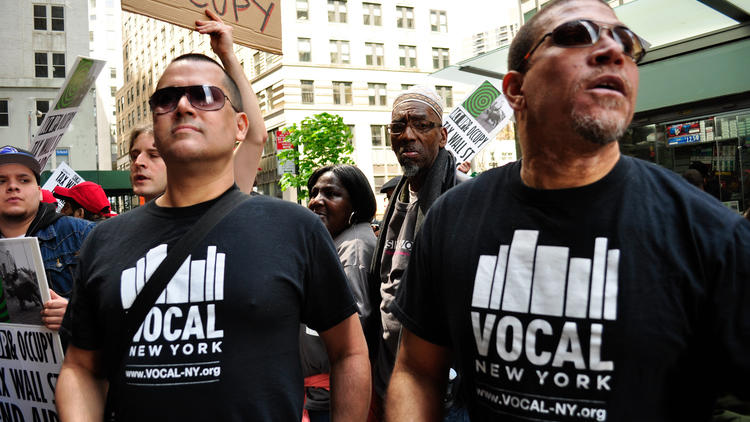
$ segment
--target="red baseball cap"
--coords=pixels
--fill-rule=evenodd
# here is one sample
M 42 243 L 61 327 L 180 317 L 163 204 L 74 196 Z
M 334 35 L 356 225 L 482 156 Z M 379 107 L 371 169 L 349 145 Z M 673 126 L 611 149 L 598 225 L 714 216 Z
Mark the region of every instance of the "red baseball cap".
M 51 191 L 45 189 L 41 189 L 42 193 L 42 202 L 47 203 L 57 203 L 57 199 L 56 199 Z
M 102 187 L 96 183 L 85 181 L 70 188 L 65 188 L 61 186 L 54 187 L 53 195 L 58 198 L 65 200 L 71 199 L 79 204 L 88 211 L 94 214 L 100 214 L 108 217 L 115 215 L 110 212 L 110 204 Z

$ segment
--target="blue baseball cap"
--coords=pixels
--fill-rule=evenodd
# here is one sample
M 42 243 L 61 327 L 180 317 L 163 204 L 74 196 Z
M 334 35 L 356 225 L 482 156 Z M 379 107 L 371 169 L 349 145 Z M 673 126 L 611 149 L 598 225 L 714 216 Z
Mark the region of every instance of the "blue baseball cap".
M 7 145 L 0 148 L 0 165 L 9 164 L 20 164 L 29 168 L 34 174 L 38 184 L 40 181 L 41 166 L 35 156 L 28 151 Z

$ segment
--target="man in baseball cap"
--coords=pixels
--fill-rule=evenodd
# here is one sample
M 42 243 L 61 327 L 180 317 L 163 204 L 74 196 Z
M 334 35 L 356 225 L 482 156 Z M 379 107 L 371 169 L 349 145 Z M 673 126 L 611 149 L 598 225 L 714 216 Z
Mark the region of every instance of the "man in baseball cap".
M 56 204 L 42 203 L 42 193 L 39 185 L 41 168 L 39 163 L 30 152 L 11 146 L 2 146 L 0 150 L 0 237 L 7 238 L 30 236 L 38 239 L 45 269 L 50 287 L 51 300 L 44 304 L 43 321 L 48 328 L 55 330 L 59 328 L 67 303 L 67 299 L 72 289 L 72 275 L 77 264 L 77 251 L 93 226 L 92 222 L 56 214 Z
M 110 209 L 111 205 L 102 187 L 95 183 L 89 181 L 85 181 L 70 188 L 60 186 L 54 187 L 53 196 L 66 201 L 61 211 L 62 214 L 92 221 L 100 221 L 115 215 Z

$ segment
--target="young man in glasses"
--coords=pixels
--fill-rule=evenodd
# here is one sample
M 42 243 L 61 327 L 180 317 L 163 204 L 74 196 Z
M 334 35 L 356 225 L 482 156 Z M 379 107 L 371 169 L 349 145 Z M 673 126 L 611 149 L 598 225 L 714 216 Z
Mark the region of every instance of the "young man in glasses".
M 176 58 L 165 70 L 150 100 L 156 144 L 168 171 L 165 194 L 141 207 L 100 224 L 81 253 L 81 269 L 63 329 L 72 336 L 56 389 L 56 399 L 61 421 L 107 420 L 250 420 L 299 421 L 302 413 L 303 381 L 299 360 L 298 332 L 301 321 L 320 332 L 331 361 L 332 420 L 364 420 L 369 403 L 370 375 L 366 344 L 353 299 L 328 232 L 317 217 L 297 205 L 262 196 L 244 201 L 222 220 L 192 250 L 184 265 L 175 273 L 133 339 L 126 339 L 127 350 L 119 350 L 125 315 L 144 284 L 177 241 L 220 198 L 234 188 L 233 153 L 235 142 L 243 140 L 249 130 L 245 104 L 234 81 L 219 64 L 205 56 L 192 54 Z M 113 240 L 124 247 L 112 248 Z
M 750 224 L 666 169 L 620 154 L 618 142 L 633 117 L 638 85 L 637 61 L 643 56 L 641 41 L 620 22 L 606 2 L 591 0 L 552 1 L 520 29 L 509 50 L 509 71 L 503 81 L 503 91 L 514 108 L 523 160 L 485 173 L 445 194 L 432 208 L 424 224 L 393 310 L 404 326 L 398 358 L 387 395 L 387 421 L 438 420 L 447 364 L 458 361 L 462 378 L 461 392 L 473 421 L 709 421 L 717 390 L 748 393 L 750 360 Z
M 457 184 L 456 164 L 452 155 L 444 148 L 447 138 L 446 129 L 442 127 L 443 100 L 435 90 L 424 86 L 416 86 L 398 96 L 394 102 L 391 123 L 389 127 L 392 148 L 402 168 L 404 177 L 397 184 L 385 213 L 379 236 L 377 249 L 373 257 L 370 274 L 371 298 L 375 299 L 372 308 L 380 310 L 368 324 L 368 338 L 374 366 L 373 371 L 374 382 L 373 413 L 378 420 L 382 419 L 381 405 L 395 360 L 401 326 L 388 307 L 394 299 L 411 252 L 415 235 L 420 229 L 423 218 L 434 201 L 444 192 Z

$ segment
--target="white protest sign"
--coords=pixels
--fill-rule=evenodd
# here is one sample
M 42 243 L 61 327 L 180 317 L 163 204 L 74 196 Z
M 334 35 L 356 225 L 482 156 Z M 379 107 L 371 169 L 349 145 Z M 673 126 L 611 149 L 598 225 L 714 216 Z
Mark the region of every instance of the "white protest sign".
M 2 420 L 17 421 L 59 421 L 54 401 L 55 387 L 63 357 L 57 334 L 45 328 L 36 326 L 0 323 L 0 416 Z
M 445 148 L 456 157 L 457 164 L 467 161 L 471 161 L 476 154 L 480 151 L 509 123 L 512 116 L 512 109 L 499 89 L 490 82 L 485 81 L 461 104 L 456 107 L 444 120 L 443 125 L 448 133 L 448 139 Z
M 0 420 L 19 421 L 58 421 L 54 400 L 54 390 L 63 358 L 63 351 L 58 334 L 46 328 L 42 324 L 40 312 L 44 302 L 50 299 L 46 276 L 37 238 L 0 239 L 0 285 L 2 289 L 0 308 L 7 310 L 7 321 L 0 323 Z
M 70 188 L 84 181 L 85 180 L 64 162 L 59 164 L 55 170 L 41 188 L 51 191 L 53 191 L 55 186 L 62 186 L 66 188 Z
M 36 133 L 31 151 L 39 161 L 42 169 L 43 169 L 78 111 L 81 103 L 85 98 L 100 72 L 104 66 L 105 61 L 78 56 L 66 78 L 53 103 L 52 110 L 46 114 Z
M 42 188 L 52 192 L 56 186 L 62 186 L 66 188 L 70 188 L 84 181 L 85 180 L 64 162 L 58 165 L 58 166 L 42 187 Z M 57 210 L 59 212 L 63 205 L 63 204 L 59 199 Z

